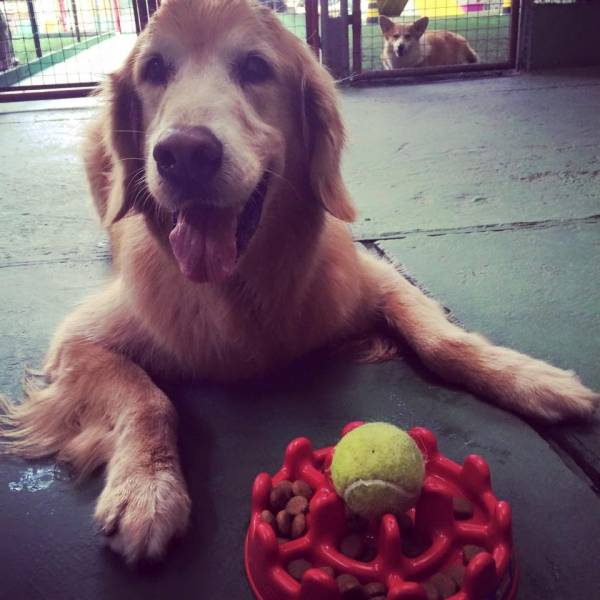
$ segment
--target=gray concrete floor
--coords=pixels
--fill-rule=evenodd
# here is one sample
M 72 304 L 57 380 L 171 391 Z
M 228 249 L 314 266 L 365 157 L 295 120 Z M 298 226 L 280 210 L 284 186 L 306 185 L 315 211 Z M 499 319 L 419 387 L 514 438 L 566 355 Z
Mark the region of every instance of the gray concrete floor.
M 168 390 L 182 416 L 182 457 L 195 508 L 192 529 L 161 566 L 139 572 L 129 570 L 99 545 L 92 532 L 91 516 L 101 477 L 77 487 L 48 461 L 31 464 L 15 459 L 0 459 L 1 597 L 28 598 L 249 598 L 241 558 L 251 482 L 256 472 L 277 470 L 285 443 L 298 435 L 309 435 L 317 445 L 334 443 L 343 423 L 359 418 L 392 420 L 406 427 L 419 424 L 435 431 L 443 451 L 459 462 L 468 453 L 481 453 L 490 463 L 495 492 L 513 505 L 515 542 L 522 570 L 521 600 L 592 599 L 600 588 L 597 558 L 600 553 L 600 424 L 537 429 L 458 390 L 442 387 L 409 360 L 366 367 L 314 359 L 301 362 L 280 377 L 231 388 L 212 386 L 171 386 Z M 600 128 L 600 72 L 584 71 L 343 91 L 341 101 L 351 140 L 343 169 L 361 213 L 354 230 L 357 238 L 373 242 L 406 268 L 468 328 L 480 330 L 496 341 L 578 371 L 587 384 L 599 390 L 600 310 L 600 152 L 597 141 Z M 79 154 L 80 134 L 93 113 L 93 100 L 0 105 L 0 307 L 0 389 L 18 397 L 22 365 L 38 364 L 60 319 L 84 296 L 109 276 L 108 247 L 89 205 Z

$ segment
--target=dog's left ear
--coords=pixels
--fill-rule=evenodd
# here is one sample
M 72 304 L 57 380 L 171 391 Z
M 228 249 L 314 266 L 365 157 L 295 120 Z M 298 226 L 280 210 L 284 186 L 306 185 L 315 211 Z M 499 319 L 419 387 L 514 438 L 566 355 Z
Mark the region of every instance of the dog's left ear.
M 427 29 L 429 22 L 429 17 L 422 17 L 412 24 L 412 28 L 415 33 L 418 37 L 421 37 Z
M 108 202 L 107 211 L 104 220 L 106 224 L 111 224 L 121 219 L 131 210 L 135 208 L 135 201 L 141 194 L 139 187 L 143 179 L 144 160 L 143 155 L 142 112 L 141 102 L 134 88 L 132 80 L 132 63 L 130 59 L 122 69 L 110 75 L 103 93 L 107 96 L 109 113 L 108 120 L 109 129 L 108 136 L 115 157 L 116 175 L 120 180 L 121 185 L 115 186 Z
M 333 216 L 348 223 L 356 219 L 356 211 L 340 174 L 340 161 L 345 139 L 344 127 L 337 106 L 337 97 L 333 81 L 327 72 L 312 59 L 304 64 L 302 82 L 302 124 L 305 152 L 308 158 L 308 175 L 311 189 L 314 195 Z

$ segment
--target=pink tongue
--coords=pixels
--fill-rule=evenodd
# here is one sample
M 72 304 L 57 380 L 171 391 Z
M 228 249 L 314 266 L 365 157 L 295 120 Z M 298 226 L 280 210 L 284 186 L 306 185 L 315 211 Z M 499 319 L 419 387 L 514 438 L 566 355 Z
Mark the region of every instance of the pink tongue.
M 236 240 L 236 233 L 237 221 L 234 210 L 227 208 L 203 207 L 179 212 L 176 224 L 169 236 L 169 241 L 182 273 L 190 279 L 196 282 L 219 282 L 230 276 L 235 267 L 237 253 Z

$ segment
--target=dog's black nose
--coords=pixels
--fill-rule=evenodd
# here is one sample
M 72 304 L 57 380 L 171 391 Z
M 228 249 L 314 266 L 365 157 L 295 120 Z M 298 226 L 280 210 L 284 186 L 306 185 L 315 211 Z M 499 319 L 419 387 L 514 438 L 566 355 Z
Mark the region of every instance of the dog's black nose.
M 399 44 L 397 47 L 397 54 L 400 56 L 402 56 L 404 52 L 405 48 L 404 44 Z
M 198 127 L 169 128 L 153 148 L 153 157 L 156 161 L 159 174 L 171 183 L 183 188 L 195 187 L 196 185 L 209 182 L 221 167 L 223 155 L 223 145 L 210 129 L 202 126 Z

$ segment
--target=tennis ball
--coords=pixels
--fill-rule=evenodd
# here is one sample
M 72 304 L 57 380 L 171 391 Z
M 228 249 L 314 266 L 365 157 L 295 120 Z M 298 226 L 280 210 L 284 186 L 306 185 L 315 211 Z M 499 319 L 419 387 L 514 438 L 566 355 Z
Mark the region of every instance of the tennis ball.
M 335 447 L 331 467 L 332 480 L 337 492 L 344 500 L 351 511 L 365 517 L 378 517 L 384 514 L 404 512 L 416 504 L 422 487 L 424 476 L 424 463 L 422 455 L 413 439 L 405 432 L 393 425 L 385 423 L 369 423 L 358 427 L 345 435 Z

